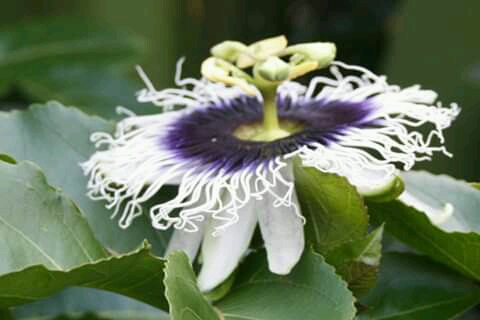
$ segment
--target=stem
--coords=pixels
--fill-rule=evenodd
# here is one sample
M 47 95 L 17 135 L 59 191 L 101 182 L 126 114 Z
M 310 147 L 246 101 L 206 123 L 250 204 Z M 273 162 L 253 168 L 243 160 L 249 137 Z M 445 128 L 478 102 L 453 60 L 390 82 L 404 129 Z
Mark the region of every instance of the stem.
M 262 91 L 263 98 L 264 102 L 263 109 L 263 124 L 266 131 L 273 131 L 279 129 L 279 122 L 276 103 L 276 91 L 277 87 L 275 86 Z

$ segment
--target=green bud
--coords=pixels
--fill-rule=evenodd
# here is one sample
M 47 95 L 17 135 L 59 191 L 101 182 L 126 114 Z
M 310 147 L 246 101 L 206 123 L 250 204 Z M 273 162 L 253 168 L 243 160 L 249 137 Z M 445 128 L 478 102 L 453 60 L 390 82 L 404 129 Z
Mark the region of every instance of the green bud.
M 233 63 L 236 61 L 241 53 L 246 51 L 249 48 L 244 44 L 237 41 L 225 41 L 218 44 L 211 48 L 211 54 L 215 57 L 223 59 Z
M 289 76 L 291 66 L 279 58 L 274 56 L 270 56 L 264 61 L 257 63 L 254 68 L 255 75 L 259 75 L 261 79 L 266 80 L 272 82 L 279 82 L 287 80 Z
M 335 44 L 326 42 L 319 42 L 315 43 L 306 43 L 292 46 L 285 49 L 284 53 L 294 55 L 291 57 L 295 60 L 291 62 L 301 61 L 300 56 L 303 56 L 305 61 L 306 60 L 314 61 L 318 63 L 318 68 L 322 68 L 328 66 L 334 59 L 336 55 L 336 48 Z
M 371 192 L 362 195 L 369 201 L 374 202 L 387 202 L 392 201 L 398 198 L 403 192 L 405 188 L 403 180 L 400 176 L 396 176 L 391 182 L 381 188 Z

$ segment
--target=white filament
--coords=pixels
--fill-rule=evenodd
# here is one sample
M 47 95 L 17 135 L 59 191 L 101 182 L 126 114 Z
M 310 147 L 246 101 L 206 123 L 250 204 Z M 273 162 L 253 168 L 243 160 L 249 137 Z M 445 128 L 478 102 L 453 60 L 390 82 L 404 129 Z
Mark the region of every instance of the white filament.
M 147 116 L 137 116 L 124 109 L 118 109 L 129 116 L 118 123 L 115 133 L 96 132 L 91 135 L 91 140 L 97 148 L 103 148 L 81 165 L 85 174 L 90 176 L 87 186 L 89 197 L 96 200 L 102 199 L 107 201 L 106 207 L 113 210 L 112 217 L 118 218 L 120 227 L 127 228 L 135 218 L 143 214 L 143 205 L 163 187 L 170 184 L 179 185 L 177 196 L 171 200 L 153 205 L 149 210 L 153 227 L 163 230 L 172 227 L 190 232 L 196 232 L 198 222 L 203 221 L 205 213 L 224 222 L 217 229 L 224 229 L 238 220 L 238 211 L 253 198 L 260 199 L 268 192 L 275 199 L 274 206 L 293 206 L 297 215 L 300 216 L 297 206 L 292 201 L 294 186 L 292 179 L 285 179 L 280 171 L 286 164 L 281 158 L 273 159 L 257 167 L 236 172 L 226 172 L 222 169 L 215 169 L 201 163 L 183 159 L 161 142 L 166 136 L 168 127 L 179 118 L 196 109 L 212 103 L 229 103 L 231 98 L 240 98 L 244 95 L 240 89 L 213 83 L 206 80 L 180 79 L 181 59 L 177 66 L 176 84 L 189 88 L 157 91 L 139 67 L 138 71 L 147 88 L 138 93 L 138 101 L 143 102 L 151 102 L 169 112 Z M 286 194 L 276 194 L 279 185 L 284 185 L 288 191 Z M 176 209 L 181 209 L 178 215 L 172 212 Z M 180 110 L 174 111 L 174 107 L 180 107 Z
M 352 66 L 336 61 L 330 69 L 333 78 L 315 77 L 307 87 L 291 82 L 284 83 L 278 92 L 281 96 L 290 98 L 293 103 L 300 100 L 311 100 L 361 102 L 367 99 L 375 106 L 369 120 L 377 120 L 378 125 L 369 127 L 344 129 L 337 141 L 327 146 L 317 143 L 301 147 L 298 154 L 303 161 L 303 165 L 315 167 L 319 170 L 344 176 L 361 191 L 389 182 L 396 173 L 395 164 L 400 164 L 404 170 L 409 170 L 417 161 L 430 160 L 434 152 L 441 152 L 450 157 L 444 145 L 443 129 L 447 128 L 461 111 L 455 103 L 449 108 L 442 108 L 440 103 L 434 104 L 437 94 L 430 90 L 422 90 L 418 85 L 403 89 L 387 83 L 385 76 L 378 76 L 366 69 L 358 66 Z M 421 134 L 416 128 L 430 123 L 431 129 L 427 135 Z M 371 172 L 375 172 L 373 181 Z

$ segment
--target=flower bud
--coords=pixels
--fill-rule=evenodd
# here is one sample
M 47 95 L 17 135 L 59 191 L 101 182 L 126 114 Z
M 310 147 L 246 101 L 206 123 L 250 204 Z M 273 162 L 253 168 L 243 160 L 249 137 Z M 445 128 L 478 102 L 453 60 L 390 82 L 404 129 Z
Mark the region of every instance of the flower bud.
M 372 202 L 387 202 L 392 201 L 396 199 L 401 195 L 405 188 L 404 182 L 402 178 L 398 176 L 393 176 L 391 180 L 387 181 L 383 184 L 382 184 L 368 188 L 359 189 L 358 191 L 368 200 Z

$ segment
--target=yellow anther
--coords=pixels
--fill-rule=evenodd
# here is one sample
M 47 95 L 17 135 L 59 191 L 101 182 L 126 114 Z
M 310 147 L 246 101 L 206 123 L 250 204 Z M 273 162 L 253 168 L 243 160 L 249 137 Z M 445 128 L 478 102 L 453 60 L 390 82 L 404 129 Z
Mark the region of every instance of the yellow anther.
M 314 61 L 308 61 L 301 63 L 292 67 L 289 74 L 288 78 L 289 80 L 297 78 L 306 74 L 319 68 L 319 66 L 318 62 Z
M 246 51 L 249 48 L 244 44 L 237 41 L 225 41 L 218 44 L 211 48 L 210 52 L 211 52 L 212 56 L 226 60 L 233 63 L 236 61 L 241 53 Z
M 220 59 L 214 57 L 210 57 L 203 62 L 201 66 L 201 72 L 204 77 L 213 82 L 218 82 L 223 83 L 228 85 L 237 86 L 246 94 L 251 96 L 255 96 L 258 91 L 255 86 L 248 83 L 245 79 L 233 76 L 230 75 L 232 71 L 237 71 L 235 70 L 229 70 L 229 63 Z M 231 67 L 235 68 L 234 66 Z
M 319 64 L 317 68 L 322 68 L 329 65 L 334 59 L 336 55 L 336 48 L 335 44 L 327 42 L 317 42 L 315 43 L 307 43 L 295 45 L 289 47 L 284 50 L 281 55 L 293 55 L 293 59 L 299 60 L 303 56 L 304 60 L 309 61 L 307 60 L 315 61 Z
M 283 51 L 287 46 L 288 42 L 285 36 L 281 35 L 276 37 L 269 38 L 256 42 L 255 42 L 248 46 L 247 50 L 239 55 L 236 63 L 237 67 L 241 68 L 245 68 L 253 66 L 257 62 L 266 59 L 267 57 L 276 55 Z

